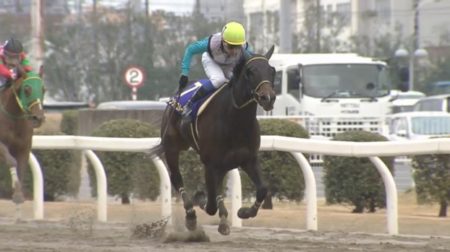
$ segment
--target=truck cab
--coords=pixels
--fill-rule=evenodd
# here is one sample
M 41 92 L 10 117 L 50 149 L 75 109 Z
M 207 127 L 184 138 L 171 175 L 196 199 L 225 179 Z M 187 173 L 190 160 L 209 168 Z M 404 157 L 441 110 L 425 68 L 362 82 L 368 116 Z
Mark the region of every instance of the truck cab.
M 349 130 L 364 130 L 380 132 L 383 124 L 380 119 L 391 112 L 390 92 L 391 84 L 387 66 L 385 62 L 351 53 L 343 54 L 273 54 L 269 62 L 277 71 L 274 85 L 277 96 L 273 111 L 264 114 L 275 116 L 293 116 L 308 117 L 307 120 L 315 119 L 314 128 L 309 129 L 310 134 L 330 137 L 339 132 Z

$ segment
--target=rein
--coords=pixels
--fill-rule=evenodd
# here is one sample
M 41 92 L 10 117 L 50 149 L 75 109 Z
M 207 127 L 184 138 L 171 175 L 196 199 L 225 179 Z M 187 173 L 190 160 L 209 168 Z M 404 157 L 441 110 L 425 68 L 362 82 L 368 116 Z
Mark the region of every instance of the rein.
M 6 110 L 4 105 L 1 101 L 0 104 L 0 111 L 4 113 L 5 115 L 11 119 L 15 120 L 20 119 L 28 119 L 32 117 L 32 116 L 28 111 L 26 108 L 24 108 L 16 91 L 13 87 L 15 86 L 13 85 L 12 85 L 8 88 L 12 88 L 12 91 L 14 95 L 14 98 L 18 106 L 23 113 L 24 114 L 19 115 L 15 115 Z M 40 103 L 40 99 L 38 99 L 32 103 L 29 107 L 31 107 L 35 105 Z M 22 81 L 21 86 L 23 82 L 23 81 L 34 78 L 36 77 L 31 77 Z
M 233 107 L 237 109 L 241 109 L 247 106 L 253 102 L 257 102 L 256 95 L 256 94 L 259 89 L 264 83 L 269 83 L 270 85 L 270 81 L 266 80 L 262 80 L 256 87 L 256 88 L 251 90 L 251 98 L 245 102 L 241 105 L 238 105 L 235 99 L 233 91 L 231 94 L 232 99 L 232 103 Z M 246 66 L 250 63 L 255 60 L 266 60 L 267 62 L 267 58 L 263 57 L 254 57 L 247 61 L 245 65 Z M 243 76 L 244 71 L 241 71 L 239 78 L 239 80 L 242 79 L 242 74 Z M 234 84 L 233 87 L 235 86 Z

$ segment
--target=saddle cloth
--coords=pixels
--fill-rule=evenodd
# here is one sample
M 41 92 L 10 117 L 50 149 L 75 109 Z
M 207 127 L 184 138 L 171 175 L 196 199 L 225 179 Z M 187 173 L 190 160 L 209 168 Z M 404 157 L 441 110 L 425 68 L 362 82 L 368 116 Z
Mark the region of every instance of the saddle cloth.
M 169 99 L 168 104 L 172 107 L 180 114 L 183 112 L 183 108 L 186 104 L 196 92 L 202 85 L 211 85 L 209 79 L 201 79 L 187 86 L 184 90 L 180 95 L 178 98 L 178 95 L 173 96 Z M 213 90 L 208 93 L 202 98 L 192 104 L 192 108 L 191 117 L 196 118 L 199 110 L 203 103 L 213 94 L 215 90 Z

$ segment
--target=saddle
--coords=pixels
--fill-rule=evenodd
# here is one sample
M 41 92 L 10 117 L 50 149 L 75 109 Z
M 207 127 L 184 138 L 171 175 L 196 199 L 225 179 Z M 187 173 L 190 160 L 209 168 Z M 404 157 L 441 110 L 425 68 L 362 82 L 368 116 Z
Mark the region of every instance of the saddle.
M 209 104 L 212 99 L 228 84 L 226 83 L 219 88 L 205 95 L 204 97 L 193 103 L 191 115 L 190 114 L 191 119 L 187 120 L 183 119 L 180 126 L 183 137 L 188 141 L 192 141 L 196 147 L 197 152 L 199 148 L 197 140 L 198 138 L 197 119 L 206 108 Z M 211 81 L 208 79 L 201 79 L 187 86 L 181 94 L 171 97 L 168 102 L 168 105 L 175 109 L 176 113 L 180 115 L 182 114 L 184 105 L 185 105 L 202 85 L 204 85 Z
M 197 91 L 202 85 L 208 85 L 206 84 L 211 82 L 207 79 L 201 79 L 187 86 L 180 95 L 176 95 L 170 98 L 168 104 L 177 111 L 178 114 L 182 114 L 183 110 L 183 108 Z M 191 116 L 195 119 L 197 117 L 197 113 L 200 107 L 214 92 L 213 92 L 206 94 L 203 98 L 193 103 Z

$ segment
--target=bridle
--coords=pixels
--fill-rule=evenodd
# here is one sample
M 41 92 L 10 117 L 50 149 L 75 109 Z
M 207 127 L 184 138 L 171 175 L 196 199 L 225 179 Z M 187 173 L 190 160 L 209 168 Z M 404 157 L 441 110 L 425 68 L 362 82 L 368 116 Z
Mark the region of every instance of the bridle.
M 267 84 L 271 85 L 271 82 L 268 80 L 263 80 L 253 89 L 251 89 L 250 94 L 250 98 L 242 104 L 238 105 L 234 96 L 234 92 L 231 92 L 232 103 L 233 107 L 237 109 L 241 109 L 245 107 L 253 102 L 257 102 L 258 100 L 258 90 L 263 86 L 261 85 Z M 268 61 L 268 59 L 264 57 L 260 56 L 256 57 L 250 58 L 245 64 L 244 68 L 245 67 L 252 62 L 256 60 L 263 60 Z M 243 75 L 245 71 L 243 70 L 242 70 L 238 79 L 239 80 L 241 80 Z M 232 89 L 234 85 L 232 85 Z
M 31 113 L 31 109 L 32 107 L 37 105 L 42 106 L 42 100 L 38 98 L 32 102 L 26 108 L 23 104 L 13 84 L 9 87 L 8 88 L 12 89 L 12 92 L 14 96 L 14 98 L 18 106 L 22 112 L 23 113 L 19 115 L 15 115 L 11 113 L 5 108 L 4 104 L 0 100 L 0 111 L 4 113 L 5 115 L 11 119 L 15 120 L 20 119 L 29 119 L 33 117 Z M 28 80 L 37 79 L 41 79 L 37 77 L 26 77 L 28 78 L 24 79 L 20 85 L 20 88 L 22 88 L 23 83 Z

